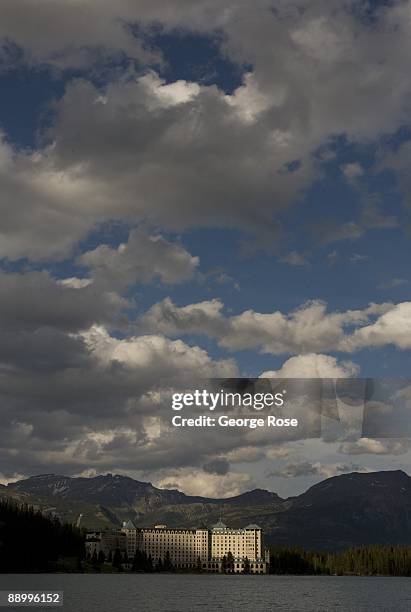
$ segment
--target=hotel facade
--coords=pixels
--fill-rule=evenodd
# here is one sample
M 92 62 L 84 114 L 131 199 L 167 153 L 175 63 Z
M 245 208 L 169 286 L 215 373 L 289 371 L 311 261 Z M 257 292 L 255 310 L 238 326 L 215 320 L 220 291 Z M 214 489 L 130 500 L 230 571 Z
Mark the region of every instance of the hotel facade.
M 115 532 L 116 538 L 112 532 L 94 532 L 87 534 L 86 549 L 89 556 L 102 550 L 106 555 L 112 543 L 120 545 L 120 551 L 128 560 L 132 560 L 137 550 L 143 551 L 152 561 L 154 565 L 168 558 L 175 569 L 194 569 L 215 573 L 243 573 L 264 574 L 268 572 L 269 552 L 263 550 L 262 530 L 258 525 L 252 524 L 240 529 L 229 528 L 221 520 L 210 529 L 206 528 L 190 529 L 170 528 L 163 524 L 157 525 L 151 528 L 136 528 L 131 521 L 126 521 L 119 532 Z

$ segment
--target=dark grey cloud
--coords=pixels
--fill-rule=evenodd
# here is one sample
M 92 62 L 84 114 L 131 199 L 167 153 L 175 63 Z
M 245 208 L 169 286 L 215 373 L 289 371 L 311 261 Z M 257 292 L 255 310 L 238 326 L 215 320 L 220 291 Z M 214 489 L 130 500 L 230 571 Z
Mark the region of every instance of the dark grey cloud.
M 294 464 L 290 463 L 272 471 L 269 475 L 285 478 L 292 478 L 310 476 L 317 476 L 327 478 L 349 472 L 363 472 L 368 470 L 362 466 L 351 464 L 323 464 L 319 462 L 312 463 L 308 461 L 304 461 Z
M 208 462 L 208 463 L 204 464 L 203 469 L 206 472 L 214 474 L 224 475 L 228 473 L 230 468 L 229 462 L 225 459 L 218 459 L 218 458 Z
M 48 327 L 41 327 L 33 330 L 0 331 L 0 364 L 9 369 L 19 372 L 20 370 L 43 371 L 48 375 L 65 368 L 80 368 L 87 367 L 89 353 L 82 337 L 73 337 L 59 330 Z
M 33 331 L 40 328 L 53 328 L 68 332 L 74 332 L 87 329 L 94 323 L 112 323 L 127 304 L 126 300 L 114 292 L 98 290 L 92 285 L 80 288 L 76 288 L 60 282 L 51 276 L 47 271 L 19 273 L 8 273 L 0 270 L 0 330 L 13 331 Z

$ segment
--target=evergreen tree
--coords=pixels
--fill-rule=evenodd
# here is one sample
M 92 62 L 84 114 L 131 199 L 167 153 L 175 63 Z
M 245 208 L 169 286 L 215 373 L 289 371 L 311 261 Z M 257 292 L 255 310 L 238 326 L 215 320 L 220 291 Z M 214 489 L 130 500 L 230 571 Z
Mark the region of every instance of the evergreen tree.
M 10 499 L 0 500 L 0 540 L 1 544 L 0 565 L 0 572 L 33 572 L 54 571 L 64 566 L 64 560 L 71 557 L 73 565 L 85 557 L 84 537 L 81 531 L 74 526 L 62 523 L 54 516 L 47 516 L 39 510 L 35 510 L 27 504 L 20 505 Z M 35 551 L 35 554 L 28 555 L 22 554 L 23 550 Z
M 138 548 L 135 553 L 132 565 L 132 571 L 136 572 L 137 571 L 143 571 L 144 569 L 143 558 L 143 554 Z
M 374 545 L 347 549 L 337 553 L 326 553 L 307 551 L 296 548 L 284 548 L 271 550 L 270 558 L 270 573 L 277 574 L 310 574 L 355 575 L 378 575 L 411 576 L 411 547 L 403 546 Z
M 234 558 L 230 550 L 227 554 L 226 565 L 226 571 L 229 571 L 227 572 L 232 573 L 234 570 Z
M 100 565 L 104 563 L 105 561 L 105 555 L 103 551 L 101 549 L 98 554 L 98 556 L 97 560 Z
M 146 556 L 146 560 L 145 571 L 149 572 L 153 572 L 153 561 L 151 555 L 147 556 L 149 557 Z
M 116 548 L 113 556 L 112 563 L 113 568 L 115 568 L 119 571 L 121 571 L 122 567 L 122 560 L 121 553 L 119 548 Z
M 165 555 L 163 567 L 164 571 L 170 571 L 173 569 L 173 565 L 172 564 L 169 550 L 167 550 Z

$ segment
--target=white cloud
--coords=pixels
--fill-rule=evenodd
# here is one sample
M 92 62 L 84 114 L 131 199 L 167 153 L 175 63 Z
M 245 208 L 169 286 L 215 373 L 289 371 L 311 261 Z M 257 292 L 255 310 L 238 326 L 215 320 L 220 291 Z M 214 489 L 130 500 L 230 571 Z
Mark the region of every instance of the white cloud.
M 67 278 L 59 279 L 58 278 L 57 283 L 62 285 L 63 286 L 72 288 L 77 289 L 81 289 L 88 286 L 92 283 L 92 280 L 88 278 L 68 277 Z
M 381 320 L 387 320 L 393 325 L 390 341 L 386 333 L 387 342 L 398 342 L 396 346 L 407 347 L 408 311 L 408 303 L 395 306 L 389 303 L 372 304 L 361 310 L 348 310 L 344 312 L 327 312 L 326 304 L 320 300 L 308 302 L 287 315 L 278 311 L 271 313 L 261 313 L 251 310 L 229 317 L 224 316 L 222 302 L 218 300 L 206 301 L 181 307 L 176 306 L 169 297 L 161 302 L 152 306 L 139 320 L 139 326 L 150 331 L 159 330 L 167 335 L 192 334 L 202 334 L 216 338 L 220 346 L 233 350 L 256 348 L 265 353 L 282 354 L 316 353 L 321 351 L 338 350 L 351 352 L 367 344 L 361 334 L 361 330 L 368 337 L 366 324 L 371 320 L 376 319 L 370 327 L 381 325 Z M 395 312 L 401 305 L 403 313 L 403 325 L 401 319 L 394 316 L 388 317 L 391 312 Z M 353 333 L 349 333 L 349 328 L 358 328 Z M 405 337 L 399 337 L 405 333 Z
M 140 78 L 140 82 L 150 93 L 153 99 L 153 106 L 158 109 L 171 107 L 186 103 L 196 98 L 201 93 L 201 88 L 197 83 L 184 80 L 180 80 L 166 84 L 160 81 L 157 75 L 154 71 L 150 71 Z
M 348 163 L 340 167 L 347 181 L 351 182 L 360 177 L 364 175 L 364 171 L 361 165 L 357 162 L 352 163 Z
M 175 488 L 183 491 L 189 495 L 203 496 L 214 498 L 226 498 L 238 495 L 252 488 L 252 479 L 249 474 L 230 472 L 223 475 L 185 468 L 172 472 L 167 476 L 154 481 L 155 486 L 162 488 Z
M 160 236 L 150 236 L 139 230 L 134 230 L 130 233 L 127 243 L 122 243 L 116 248 L 112 248 L 107 245 L 100 245 L 92 251 L 88 251 L 78 258 L 78 263 L 90 269 L 93 279 L 98 283 L 112 288 L 116 287 L 123 288 L 138 282 L 149 282 L 157 278 L 168 284 L 180 283 L 192 279 L 199 263 L 199 258 L 191 256 L 180 244 L 171 243 Z
M 158 335 L 134 336 L 121 340 L 110 336 L 103 326 L 94 326 L 89 330 L 84 332 L 80 335 L 85 341 L 89 349 L 102 365 L 106 366 L 111 363 L 116 362 L 123 364 L 131 368 L 139 368 L 154 379 L 166 374 L 173 375 L 191 375 L 195 374 L 207 377 L 231 377 L 239 374 L 233 360 L 212 361 L 207 352 L 197 346 L 191 347 L 180 340 L 173 341 Z
M 358 375 L 359 371 L 359 367 L 351 361 L 344 361 L 339 364 L 335 357 L 329 355 L 317 354 L 310 354 L 294 356 L 285 361 L 280 369 L 276 371 L 265 371 L 259 376 L 262 378 L 346 378 Z
M 404 302 L 396 305 L 385 313 L 381 314 L 375 322 L 354 331 L 354 333 L 344 341 L 343 346 L 348 350 L 357 350 L 363 347 L 377 347 L 391 344 L 400 349 L 407 349 L 411 348 L 411 302 Z
M 23 479 L 27 478 L 27 476 L 23 474 L 19 473 L 10 474 L 6 476 L 2 473 L 0 473 L 0 485 L 8 485 L 9 483 L 13 483 Z
M 340 445 L 339 451 L 345 454 L 354 455 L 364 454 L 381 455 L 398 455 L 405 454 L 411 447 L 411 440 L 405 439 L 376 439 L 363 437 L 356 441 L 350 442 L 345 442 Z
M 139 324 L 142 330 L 157 331 L 164 334 L 173 336 L 181 333 L 196 334 L 205 334 L 215 336 L 225 333 L 225 323 L 222 311 L 224 307 L 223 303 L 218 299 L 209 300 L 181 307 L 176 306 L 170 298 L 165 298 L 163 301 L 153 305 L 140 319 Z
M 3 217 L 0 247 L 0 257 L 42 259 L 64 257 L 71 254 L 73 247 L 97 225 L 114 219 L 133 225 L 141 223 L 176 231 L 196 226 L 233 226 L 258 233 L 262 245 L 275 230 L 274 215 L 288 204 L 311 179 L 314 165 L 310 157 L 293 173 L 281 172 L 283 166 L 296 155 L 294 144 L 278 147 L 269 130 L 245 123 L 227 102 L 224 94 L 215 87 L 201 87 L 198 94 L 192 95 L 193 84 L 185 83 L 188 94 L 184 97 L 179 84 L 178 94 L 156 76 L 151 75 L 149 88 L 145 76 L 109 83 L 102 93 L 89 82 L 77 80 L 70 83 L 63 98 L 55 104 L 55 120 L 46 138 L 51 144 L 34 153 L 18 152 L 3 143 L 0 156 L 3 161 L 0 177 L 2 188 L 0 207 Z M 10 201 L 18 202 L 19 206 L 10 207 Z

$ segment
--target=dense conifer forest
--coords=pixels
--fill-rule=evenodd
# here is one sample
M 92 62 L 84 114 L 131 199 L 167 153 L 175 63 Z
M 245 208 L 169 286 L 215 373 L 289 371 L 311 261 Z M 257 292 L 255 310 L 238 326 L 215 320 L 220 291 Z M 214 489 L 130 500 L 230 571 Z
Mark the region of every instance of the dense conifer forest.
M 374 545 L 366 547 L 351 548 L 341 552 L 331 553 L 308 551 L 297 548 L 280 548 L 272 550 L 270 556 L 270 575 L 364 575 L 411 576 L 411 547 Z M 165 572 L 175 571 L 168 555 L 164 560 L 160 560 L 155 562 L 142 551 L 137 551 L 134 559 L 130 560 L 130 572 Z M 123 571 L 119 553 L 112 558 L 107 560 L 102 557 L 90 560 L 93 565 L 95 571 L 101 571 L 106 563 L 118 571 Z M 229 557 L 223 559 L 223 572 L 231 573 Z M 200 560 L 196 569 L 188 570 L 177 570 L 181 572 L 202 572 Z M 246 562 L 244 573 L 250 573 Z
M 62 523 L 56 518 L 48 517 L 26 505 L 21 506 L 10 500 L 0 501 L 0 573 L 25 572 L 81 571 L 81 560 L 84 555 L 84 538 L 80 531 L 71 525 Z
M 331 553 L 326 553 L 307 551 L 297 548 L 286 548 L 272 549 L 270 557 L 270 573 L 275 574 L 320 575 L 378 575 L 411 576 L 411 547 L 405 546 L 373 545 L 347 549 L 341 552 Z

